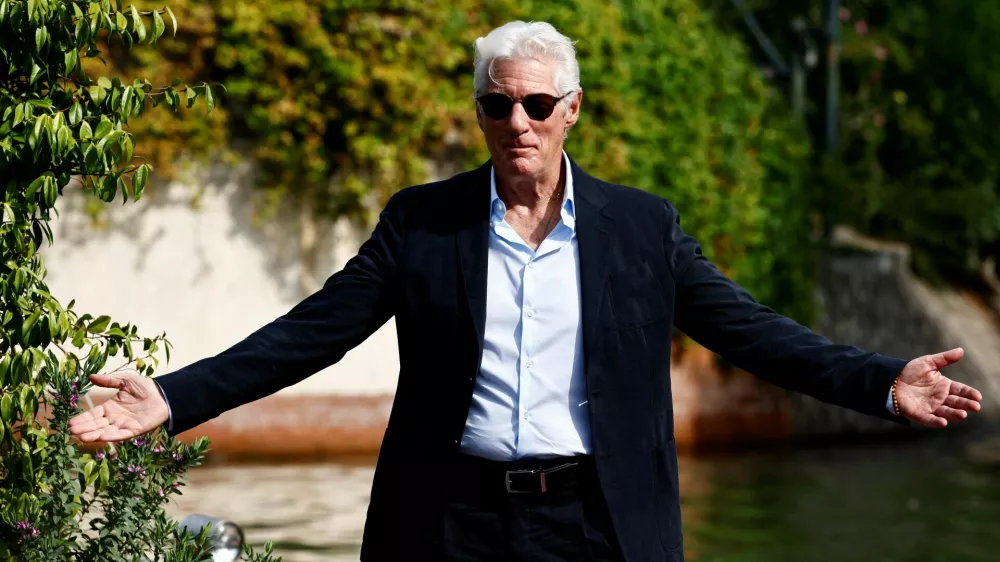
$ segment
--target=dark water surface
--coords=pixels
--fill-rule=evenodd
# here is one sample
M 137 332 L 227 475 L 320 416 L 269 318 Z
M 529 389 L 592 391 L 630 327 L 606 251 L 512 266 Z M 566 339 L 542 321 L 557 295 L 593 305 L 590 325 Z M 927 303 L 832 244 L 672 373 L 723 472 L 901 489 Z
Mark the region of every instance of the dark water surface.
M 1000 561 L 1000 430 L 983 428 L 959 431 L 951 429 L 916 436 L 820 446 L 806 443 L 720 455 L 681 456 L 679 461 L 685 545 L 687 560 L 737 562 L 876 561 L 881 562 Z M 252 545 L 272 539 L 285 562 L 357 561 L 373 471 L 371 463 L 316 462 L 307 464 L 211 464 L 191 471 L 185 492 L 168 511 L 177 518 L 194 511 L 232 519 L 242 525 Z

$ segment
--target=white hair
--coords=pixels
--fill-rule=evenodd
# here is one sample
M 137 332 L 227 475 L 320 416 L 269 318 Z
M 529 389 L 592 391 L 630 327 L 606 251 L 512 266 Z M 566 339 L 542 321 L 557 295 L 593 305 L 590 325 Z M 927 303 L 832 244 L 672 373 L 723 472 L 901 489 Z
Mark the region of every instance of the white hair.
M 554 86 L 560 96 L 580 89 L 580 72 L 575 53 L 574 42 L 546 22 L 533 22 L 513 21 L 492 30 L 485 36 L 475 40 L 474 96 L 479 96 L 488 92 L 487 80 L 493 78 L 493 65 L 497 59 L 532 59 L 554 65 Z M 562 99 L 565 108 L 575 100 L 575 96 L 568 96 Z

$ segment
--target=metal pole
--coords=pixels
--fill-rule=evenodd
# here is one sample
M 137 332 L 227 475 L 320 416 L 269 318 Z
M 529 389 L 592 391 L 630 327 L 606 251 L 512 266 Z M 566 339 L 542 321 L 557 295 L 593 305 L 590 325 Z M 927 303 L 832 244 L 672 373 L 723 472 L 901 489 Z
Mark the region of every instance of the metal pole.
M 838 125 L 840 81 L 839 62 L 841 47 L 841 27 L 839 19 L 840 5 L 840 0 L 826 0 L 827 64 L 827 82 L 825 122 L 825 140 L 824 147 L 827 152 L 832 152 L 836 149 L 838 142 Z

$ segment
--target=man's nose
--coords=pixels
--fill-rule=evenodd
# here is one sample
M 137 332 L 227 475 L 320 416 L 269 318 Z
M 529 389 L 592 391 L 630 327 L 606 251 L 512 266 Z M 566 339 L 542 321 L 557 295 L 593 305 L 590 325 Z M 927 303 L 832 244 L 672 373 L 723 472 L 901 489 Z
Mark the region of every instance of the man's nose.
M 512 132 L 520 134 L 528 131 L 530 119 L 524 110 L 523 105 L 517 101 L 512 108 L 511 114 L 508 120 L 509 126 Z

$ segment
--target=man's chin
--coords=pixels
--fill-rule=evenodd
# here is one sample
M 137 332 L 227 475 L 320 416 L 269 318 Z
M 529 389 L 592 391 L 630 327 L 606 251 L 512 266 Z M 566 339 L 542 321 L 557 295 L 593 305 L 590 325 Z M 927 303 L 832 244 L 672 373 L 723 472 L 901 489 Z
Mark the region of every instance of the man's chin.
M 505 158 L 501 167 L 506 174 L 510 176 L 534 176 L 538 170 L 538 165 L 537 158 L 530 156 L 517 156 Z

